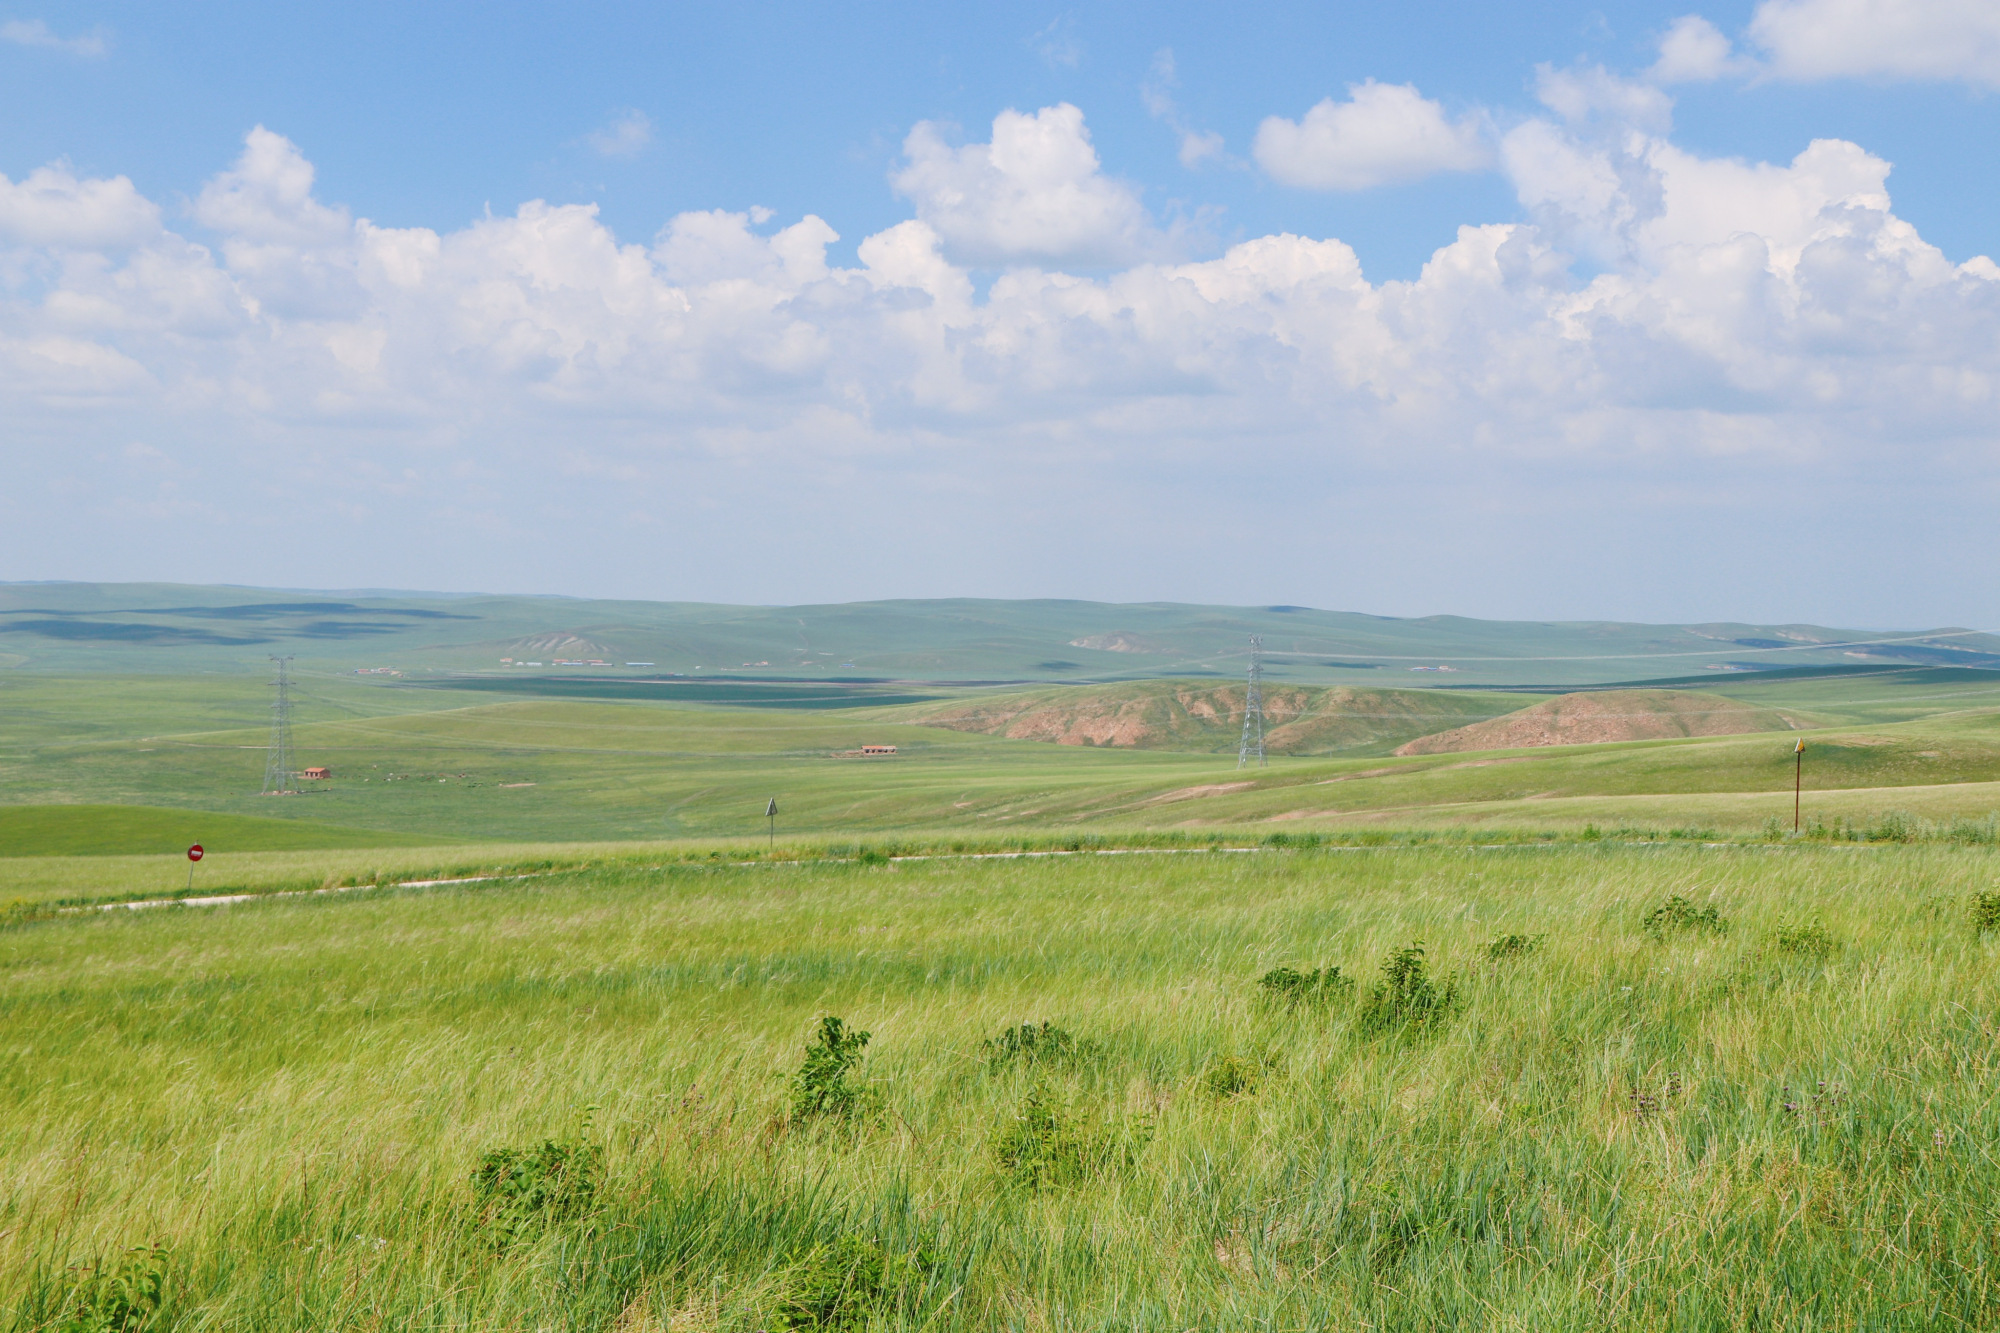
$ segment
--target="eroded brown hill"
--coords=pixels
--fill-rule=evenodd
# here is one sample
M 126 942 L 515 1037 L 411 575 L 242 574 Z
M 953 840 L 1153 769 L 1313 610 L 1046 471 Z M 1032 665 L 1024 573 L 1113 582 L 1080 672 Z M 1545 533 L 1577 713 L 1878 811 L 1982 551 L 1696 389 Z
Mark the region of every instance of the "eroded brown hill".
M 1235 748 L 1240 736 L 1246 690 L 1242 684 L 1219 685 L 1181 681 L 1148 681 L 987 696 L 972 702 L 943 705 L 916 721 L 953 730 L 1064 744 L 1214 752 Z M 1378 748 L 1383 752 L 1399 741 L 1502 714 L 1521 697 L 1436 691 L 1265 686 L 1266 750 L 1284 754 L 1318 754 Z
M 1701 692 L 1666 690 L 1617 690 L 1563 695 L 1519 711 L 1411 740 L 1394 750 L 1398 756 L 1741 734 L 1796 729 L 1807 724 L 1788 714 Z

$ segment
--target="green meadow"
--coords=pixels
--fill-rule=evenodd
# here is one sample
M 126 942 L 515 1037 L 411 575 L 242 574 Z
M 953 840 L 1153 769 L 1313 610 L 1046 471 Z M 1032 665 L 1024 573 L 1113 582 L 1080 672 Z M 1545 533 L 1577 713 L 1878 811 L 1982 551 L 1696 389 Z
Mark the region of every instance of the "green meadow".
M 2000 1103 L 1995 1102 L 2000 864 L 1990 846 L 1525 844 L 1002 858 L 624 865 L 497 883 L 30 920 L 0 932 L 0 1316 L 19 1329 L 1620 1329 L 1982 1329 L 2000 1320 Z M 829 1015 L 848 1026 L 808 1054 Z

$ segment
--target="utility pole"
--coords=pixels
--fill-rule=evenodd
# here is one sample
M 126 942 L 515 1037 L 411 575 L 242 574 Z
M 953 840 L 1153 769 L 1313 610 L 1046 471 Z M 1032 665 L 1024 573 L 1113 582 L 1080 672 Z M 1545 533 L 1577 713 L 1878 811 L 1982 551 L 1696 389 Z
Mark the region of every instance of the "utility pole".
M 1238 770 L 1248 765 L 1253 753 L 1258 767 L 1267 766 L 1264 744 L 1264 719 L 1261 698 L 1261 636 L 1250 636 L 1250 658 L 1243 730 L 1239 751 Z
M 1802 783 L 1802 766 L 1804 743 L 1802 738 L 1797 741 L 1795 748 L 1795 807 L 1794 830 L 1796 836 L 1800 830 L 1800 818 Z
M 292 745 L 288 666 L 293 657 L 272 655 L 270 659 L 275 665 L 274 698 L 270 739 L 267 751 L 267 764 L 262 793 L 267 794 L 290 794 L 294 793 L 292 767 Z

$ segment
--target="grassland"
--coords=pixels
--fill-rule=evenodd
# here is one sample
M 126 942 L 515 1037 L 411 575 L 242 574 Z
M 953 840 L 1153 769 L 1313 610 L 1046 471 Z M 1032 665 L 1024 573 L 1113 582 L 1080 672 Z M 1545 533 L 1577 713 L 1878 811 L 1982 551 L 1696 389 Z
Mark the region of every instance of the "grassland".
M 288 900 L 226 909 L 86 914 L 0 930 L 0 1289 L 11 1328 L 49 1328 L 94 1299 L 93 1274 L 159 1272 L 149 1329 L 930 1329 L 1980 1329 L 2000 1321 L 1996 938 L 1974 922 L 2000 864 L 1984 847 L 1574 847 L 1570 845 L 586 870 L 511 883 Z M 597 1185 L 569 1209 L 478 1206 L 472 1178 L 491 1149 L 543 1144 Z M 801 1115 L 795 1077 L 816 1021 L 832 1013 L 872 1035 L 848 1082 L 852 1113 Z M 1385 959 L 1416 940 L 1452 1000 L 1395 1012 L 1369 1000 Z M 1359 981 L 1297 1006 L 1270 1002 L 1260 976 L 1331 966 Z M 1048 1021 L 1077 1041 L 1062 1059 L 996 1062 L 991 1039 Z
M 96 805 L 187 812 L 188 820 L 157 829 L 159 853 L 171 863 L 186 838 L 223 852 L 436 842 L 528 844 L 743 837 L 764 832 L 766 802 L 780 800 L 780 836 L 969 838 L 1078 831 L 1119 836 L 1168 830 L 1222 830 L 1258 838 L 1275 829 L 1546 829 L 1695 826 L 1744 835 L 1791 814 L 1792 740 L 1807 739 L 1806 818 L 1868 820 L 1899 810 L 1933 819 L 1982 818 L 2000 804 L 2000 684 L 1990 673 L 1908 671 L 1877 678 L 1731 683 L 1733 694 L 1825 723 L 1802 732 L 1404 757 L 1389 756 L 1395 733 L 1328 756 L 1274 758 L 1269 768 L 1238 771 L 1232 754 L 1048 744 L 922 726 L 939 703 L 823 710 L 473 695 L 307 675 L 299 708 L 298 761 L 331 766 L 335 778 L 294 797 L 260 797 L 267 724 L 266 688 L 243 678 L 1 676 L 0 852 L 47 857 L 66 851 L 138 852 L 138 844 L 101 836 Z M 889 760 L 831 758 L 870 741 L 899 746 Z

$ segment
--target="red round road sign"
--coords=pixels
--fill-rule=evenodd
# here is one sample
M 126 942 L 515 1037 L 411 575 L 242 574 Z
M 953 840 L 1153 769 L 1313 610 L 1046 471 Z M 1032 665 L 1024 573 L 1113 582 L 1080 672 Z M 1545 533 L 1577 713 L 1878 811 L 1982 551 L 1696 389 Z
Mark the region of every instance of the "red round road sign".
M 187 852 L 187 856 L 190 861 L 197 862 L 203 858 L 204 854 L 204 848 L 199 844 L 195 844 L 190 846 Z

